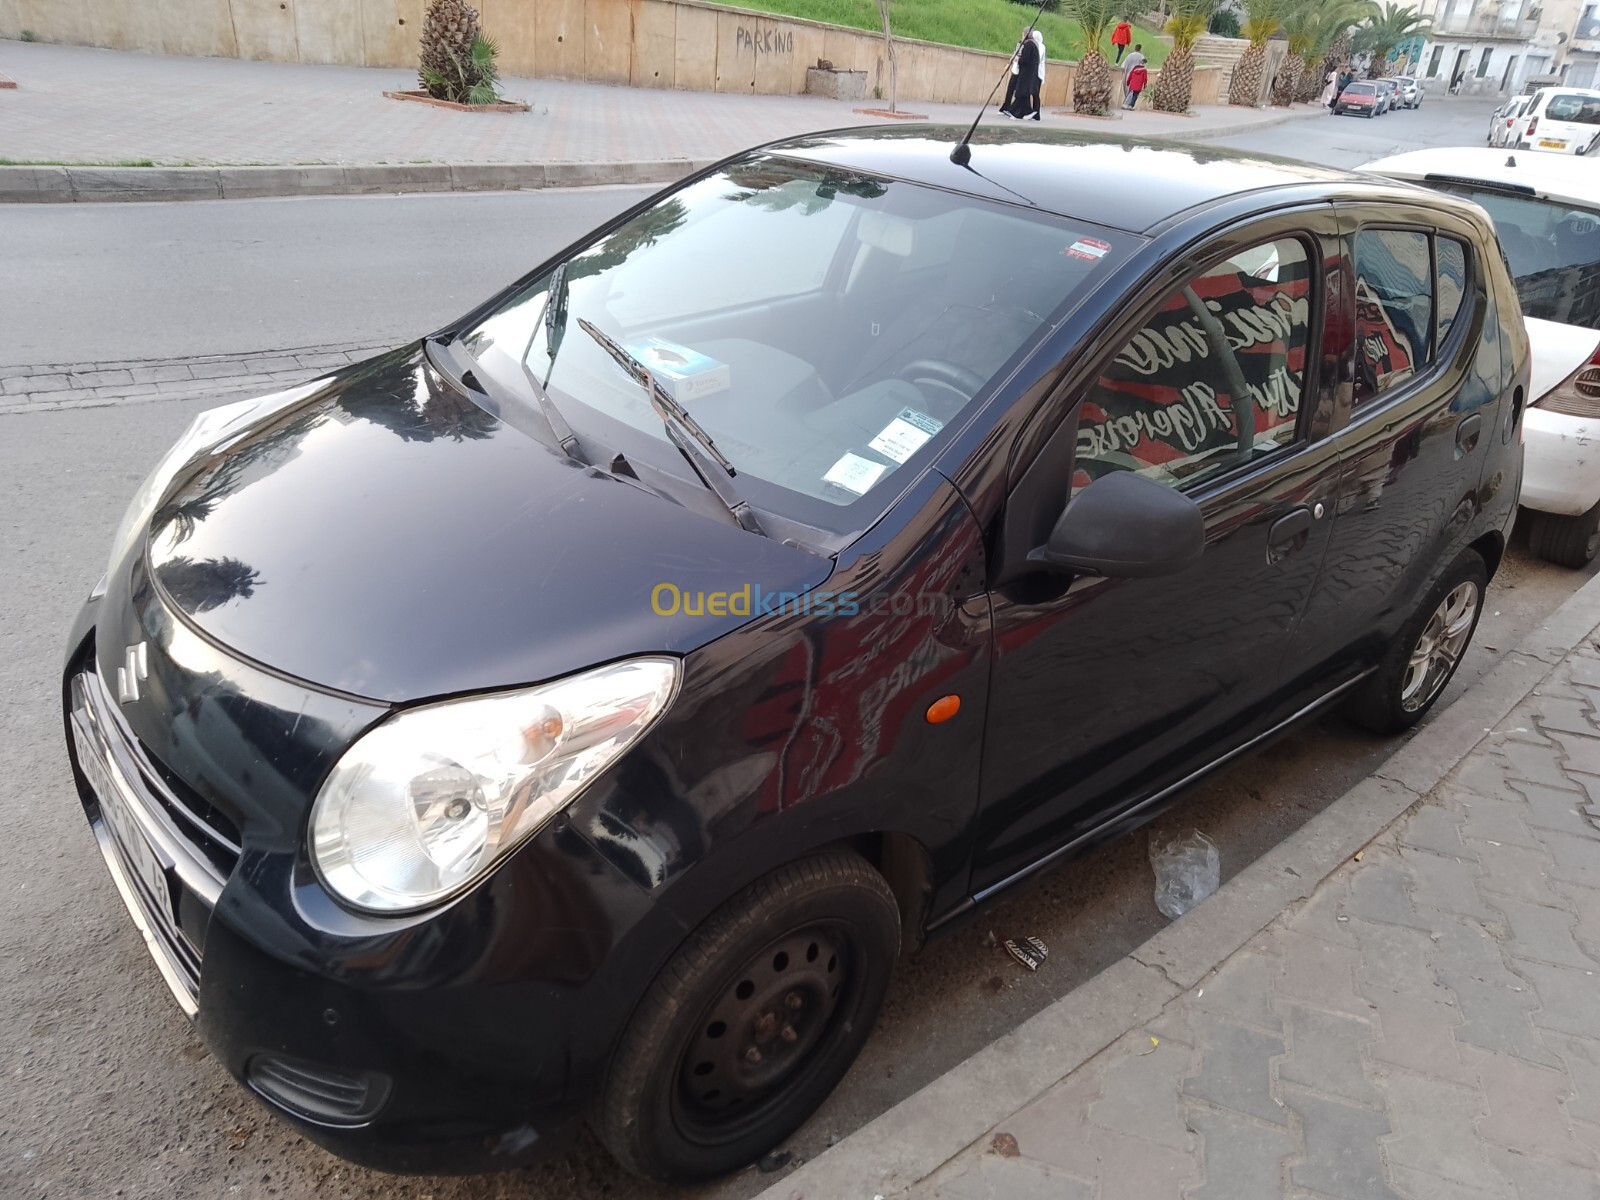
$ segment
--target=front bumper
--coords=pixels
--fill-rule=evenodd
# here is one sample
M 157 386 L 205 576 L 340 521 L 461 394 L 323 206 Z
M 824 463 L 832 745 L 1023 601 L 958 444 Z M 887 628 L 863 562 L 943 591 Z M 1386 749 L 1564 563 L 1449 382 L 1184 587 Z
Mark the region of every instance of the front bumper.
M 1550 412 L 1531 405 L 1524 415 L 1525 465 L 1521 496 L 1522 506 L 1558 515 L 1575 516 L 1586 512 L 1600 502 L 1600 421 Z
M 403 1173 L 482 1171 L 520 1165 L 557 1146 L 574 1123 L 637 996 L 681 931 L 651 906 L 649 894 L 622 875 L 571 829 L 547 827 L 472 892 L 440 910 L 401 920 L 373 920 L 340 910 L 316 883 L 302 848 L 305 813 L 329 759 L 374 719 L 372 708 L 326 695 L 225 656 L 165 613 L 149 589 L 113 585 L 80 616 L 64 682 L 69 752 L 84 808 L 115 882 L 167 986 L 220 1063 L 274 1112 L 321 1146 L 360 1164 Z M 287 761 L 285 731 L 305 741 L 305 765 Z M 120 690 L 116 665 L 125 659 L 140 683 Z

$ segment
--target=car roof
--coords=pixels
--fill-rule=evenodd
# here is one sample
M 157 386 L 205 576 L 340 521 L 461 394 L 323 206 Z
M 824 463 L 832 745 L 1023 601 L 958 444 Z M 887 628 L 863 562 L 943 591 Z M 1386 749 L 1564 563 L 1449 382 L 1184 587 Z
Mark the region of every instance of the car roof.
M 950 153 L 967 130 L 961 125 L 913 125 L 835 130 L 772 143 L 761 150 L 790 158 L 859 170 L 1013 203 L 1021 200 L 1035 209 L 1139 234 L 1179 214 L 1248 191 L 1319 184 L 1370 184 L 1374 181 L 1352 173 L 1243 152 L 1149 139 L 1116 138 L 1070 130 L 981 127 L 972 135 L 970 163 L 964 167 L 951 162 Z
M 1563 85 L 1546 85 L 1539 88 L 1538 93 L 1548 106 L 1550 101 L 1561 96 L 1576 96 L 1588 99 L 1600 98 L 1600 89 L 1595 89 Z
M 1348 84 L 1344 90 L 1351 90 L 1357 88 L 1375 88 L 1378 81 L 1362 80 L 1357 80 Z
M 1365 172 L 1420 182 L 1437 181 L 1477 181 L 1531 188 L 1538 197 L 1588 206 L 1600 199 L 1600 160 L 1571 155 L 1470 147 L 1448 147 L 1412 151 L 1371 162 L 1360 168 Z

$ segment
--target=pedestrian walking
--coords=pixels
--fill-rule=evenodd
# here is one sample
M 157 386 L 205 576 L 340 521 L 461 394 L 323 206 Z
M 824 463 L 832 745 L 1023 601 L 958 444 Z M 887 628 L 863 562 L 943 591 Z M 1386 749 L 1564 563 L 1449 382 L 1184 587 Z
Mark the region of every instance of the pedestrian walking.
M 1020 69 L 1019 63 L 1023 42 L 1029 35 L 1029 31 L 1024 30 L 1023 36 L 1018 42 L 1011 58 L 1009 69 L 1010 74 L 1004 99 L 998 110 L 1004 115 L 1014 117 Z
M 1018 119 L 1040 119 L 1040 90 L 1043 72 L 1043 38 L 1037 29 L 1029 30 L 1018 50 L 1017 62 L 1016 89 L 1013 102 L 1008 111 L 1009 115 Z
M 1142 52 L 1142 44 L 1134 44 L 1133 49 L 1128 55 L 1124 65 L 1124 91 L 1129 92 L 1129 81 L 1133 72 L 1138 68 L 1144 67 L 1148 61 Z M 1136 95 L 1124 101 L 1123 107 L 1132 109 Z
M 1127 109 L 1134 109 L 1138 102 L 1140 95 L 1147 85 L 1148 81 L 1148 70 L 1144 63 L 1140 63 L 1126 73 L 1125 84 L 1128 94 Z
M 1116 52 L 1115 63 L 1119 65 L 1131 41 L 1131 26 L 1127 19 L 1122 19 L 1116 25 L 1111 36 L 1111 42 Z
M 1036 71 L 1036 83 L 1032 95 L 1032 119 L 1041 120 L 1042 98 L 1042 89 L 1046 76 L 1046 64 L 1047 52 L 1042 32 L 1036 28 L 1032 32 L 1031 36 L 1038 48 L 1038 61 Z
M 1330 109 L 1336 104 L 1338 93 L 1338 71 L 1330 71 L 1325 81 L 1326 85 L 1320 97 L 1321 103 Z

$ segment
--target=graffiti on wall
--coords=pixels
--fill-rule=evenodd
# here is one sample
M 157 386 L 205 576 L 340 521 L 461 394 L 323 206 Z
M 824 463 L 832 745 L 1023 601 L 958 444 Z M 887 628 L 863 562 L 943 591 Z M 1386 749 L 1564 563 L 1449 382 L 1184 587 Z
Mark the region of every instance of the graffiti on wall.
M 736 28 L 735 38 L 736 48 L 739 52 L 750 51 L 758 60 L 764 56 L 793 55 L 794 35 L 792 31 L 779 31 L 771 29 L 751 29 L 741 25 Z

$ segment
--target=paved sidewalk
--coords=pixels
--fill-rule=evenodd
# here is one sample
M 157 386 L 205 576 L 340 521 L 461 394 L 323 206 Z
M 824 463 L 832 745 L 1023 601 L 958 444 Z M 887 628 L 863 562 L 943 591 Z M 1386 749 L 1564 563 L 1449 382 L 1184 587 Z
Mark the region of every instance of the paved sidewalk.
M 897 1165 L 910 1187 L 875 1187 L 880 1178 L 835 1150 L 765 1194 L 771 1198 L 888 1194 L 907 1200 L 1246 1200 L 1336 1198 L 1343 1200 L 1591 1200 L 1600 1197 L 1600 651 L 1600 586 L 1589 584 L 1552 621 L 1572 629 L 1573 650 L 1498 670 L 1475 693 L 1501 685 L 1520 701 L 1488 730 L 1451 710 L 1396 756 L 1372 785 L 1397 790 L 1459 744 L 1460 763 L 1363 849 L 1209 972 L 1184 972 L 1217 936 L 1208 906 L 1241 904 L 1228 887 L 1125 961 L 1162 971 L 1167 998 L 1117 1024 L 1118 1037 L 942 1164 Z M 1071 995 L 1033 1022 L 1005 1062 L 1048 1059 L 1101 1014 L 1089 993 L 1075 1006 Z M 989 1065 L 989 1087 L 1027 1094 L 1018 1069 Z M 866 1186 L 853 1194 L 837 1186 L 859 1168 Z M 893 1113 L 886 1115 L 876 1137 L 894 1137 Z M 1494 702 L 1473 694 L 1456 706 Z
M 215 354 L 156 360 L 122 360 L 28 366 L 0 366 L 0 416 L 72 408 L 104 407 L 206 397 L 225 398 L 243 390 L 263 394 L 303 383 L 326 371 L 352 364 L 393 348 L 391 341 L 325 345 L 247 354 Z
M 0 73 L 17 81 L 18 89 L 0 92 L 0 157 L 21 162 L 102 163 L 145 160 L 172 165 L 252 164 L 573 163 L 714 159 L 759 142 L 815 130 L 878 122 L 847 103 L 806 96 L 744 96 L 515 78 L 503 80 L 503 93 L 533 106 L 522 114 L 466 114 L 384 98 L 381 92 L 417 86 L 411 71 L 157 56 L 88 48 L 0 40 Z M 1190 117 L 1148 112 L 1129 113 L 1115 120 L 1046 114 L 1047 123 L 1133 135 L 1184 136 L 1246 129 L 1320 112 L 1313 106 L 1257 110 L 1213 105 Z M 927 105 L 908 100 L 900 108 L 940 121 L 970 122 L 973 106 Z

